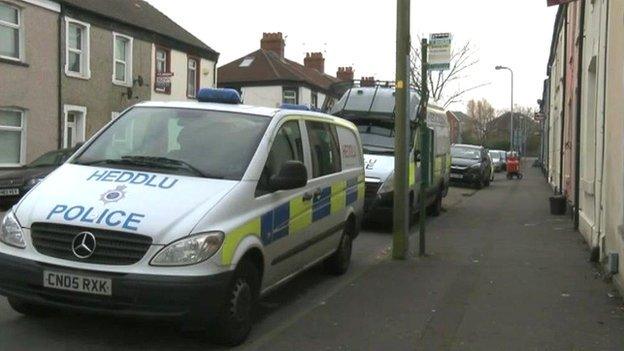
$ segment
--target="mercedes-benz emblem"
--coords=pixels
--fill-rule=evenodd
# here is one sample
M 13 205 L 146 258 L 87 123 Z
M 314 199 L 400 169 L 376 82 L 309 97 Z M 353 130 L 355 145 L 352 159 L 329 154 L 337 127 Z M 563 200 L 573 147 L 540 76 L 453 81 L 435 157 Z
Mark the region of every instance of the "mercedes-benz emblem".
M 93 255 L 96 247 L 96 241 L 95 237 L 92 233 L 88 232 L 81 232 L 73 239 L 72 246 L 72 250 L 74 254 L 77 258 L 84 259 L 88 258 Z

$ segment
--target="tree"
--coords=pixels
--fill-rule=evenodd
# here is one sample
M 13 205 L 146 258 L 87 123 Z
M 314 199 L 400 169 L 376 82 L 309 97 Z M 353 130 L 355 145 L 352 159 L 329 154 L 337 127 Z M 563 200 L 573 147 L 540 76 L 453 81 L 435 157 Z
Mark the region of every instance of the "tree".
M 436 104 L 446 109 L 451 104 L 460 102 L 463 95 L 469 92 L 489 84 L 490 83 L 483 83 L 463 88 L 461 83 L 469 76 L 469 69 L 478 64 L 479 60 L 475 57 L 477 53 L 469 41 L 459 47 L 459 49 L 452 51 L 449 70 L 443 71 L 429 71 L 427 79 L 428 83 L 430 100 Z M 420 45 L 412 48 L 410 57 L 411 83 L 416 90 L 420 93 L 421 87 L 421 69 L 422 61 Z M 418 44 L 421 41 L 419 36 Z
M 470 100 L 467 104 L 467 115 L 474 119 L 470 122 L 472 122 L 478 141 L 482 144 L 484 143 L 487 136 L 488 129 L 490 122 L 496 118 L 495 114 L 495 110 L 489 102 L 485 99 L 480 100 Z

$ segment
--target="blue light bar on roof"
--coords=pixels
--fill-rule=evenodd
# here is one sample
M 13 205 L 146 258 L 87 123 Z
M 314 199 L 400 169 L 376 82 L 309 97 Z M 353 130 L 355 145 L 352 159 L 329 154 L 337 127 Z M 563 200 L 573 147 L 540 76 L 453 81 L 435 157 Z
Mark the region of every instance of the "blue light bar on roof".
M 226 104 L 241 104 L 241 99 L 239 94 L 236 90 L 232 89 L 222 88 L 224 89 L 207 88 L 203 88 L 198 91 L 197 98 L 199 102 L 223 103 Z

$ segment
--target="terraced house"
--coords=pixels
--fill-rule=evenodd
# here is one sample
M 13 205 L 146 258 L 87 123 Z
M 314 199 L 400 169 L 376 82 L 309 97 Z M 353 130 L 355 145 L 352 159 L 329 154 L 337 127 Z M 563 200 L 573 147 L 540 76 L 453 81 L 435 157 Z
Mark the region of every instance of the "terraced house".
M 194 100 L 199 87 L 216 87 L 216 65 L 220 54 L 143 0 L 0 0 L 0 171 L 24 165 L 48 150 L 73 146 L 87 139 L 128 107 L 145 100 Z

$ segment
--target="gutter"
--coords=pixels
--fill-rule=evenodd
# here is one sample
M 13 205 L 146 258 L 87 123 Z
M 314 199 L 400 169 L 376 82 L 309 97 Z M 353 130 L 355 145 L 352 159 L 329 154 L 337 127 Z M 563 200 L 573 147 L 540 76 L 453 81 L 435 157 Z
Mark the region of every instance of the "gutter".
M 576 128 L 575 159 L 575 191 L 574 202 L 575 206 L 574 217 L 574 229 L 579 230 L 580 204 L 580 153 L 581 123 L 582 115 L 581 111 L 582 105 L 581 101 L 582 95 L 582 78 L 584 70 L 583 67 L 584 42 L 585 38 L 585 30 L 584 26 L 585 22 L 585 15 L 586 1 L 581 1 L 580 28 L 580 35 L 578 67 L 577 98 Z

